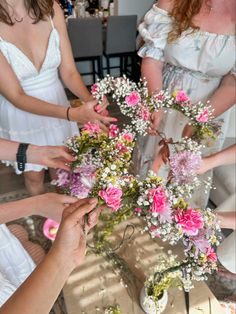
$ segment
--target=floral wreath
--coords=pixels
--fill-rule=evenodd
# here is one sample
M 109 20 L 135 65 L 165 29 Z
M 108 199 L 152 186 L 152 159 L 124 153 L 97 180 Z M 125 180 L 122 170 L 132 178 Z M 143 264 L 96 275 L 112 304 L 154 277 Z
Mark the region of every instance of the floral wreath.
M 205 104 L 201 102 L 195 104 L 191 104 L 190 100 L 184 91 L 180 90 L 174 92 L 170 95 L 167 91 L 162 91 L 149 95 L 147 85 L 147 81 L 142 79 L 137 84 L 124 76 L 122 77 L 114 78 L 109 75 L 92 86 L 91 91 L 94 97 L 102 104 L 104 97 L 111 96 L 113 101 L 120 107 L 121 113 L 131 118 L 131 124 L 134 128 L 136 133 L 141 135 L 145 135 L 150 125 L 150 117 L 152 113 L 161 109 L 173 109 L 180 112 L 189 119 L 189 124 L 193 126 L 194 129 L 192 138 L 198 141 L 198 142 L 207 137 L 216 138 L 220 130 L 219 122 L 214 121 L 213 110 L 209 103 Z
M 115 125 L 110 125 L 108 134 L 104 133 L 97 124 L 87 123 L 82 130 L 80 136 L 69 138 L 66 144 L 76 157 L 76 161 L 72 163 L 70 172 L 63 170 L 57 170 L 58 177 L 53 183 L 62 189 L 64 193 L 80 198 L 91 197 L 97 197 L 101 205 L 105 205 L 111 209 L 111 213 L 100 215 L 104 226 L 95 228 L 95 251 L 104 255 L 108 243 L 107 239 L 116 225 L 134 214 L 142 218 L 146 225 L 145 230 L 149 232 L 152 237 L 158 237 L 172 245 L 181 242 L 184 248 L 184 260 L 174 266 L 184 288 L 188 290 L 193 279 L 205 280 L 207 274 L 216 269 L 216 255 L 213 248 L 220 243 L 220 228 L 211 209 L 192 208 L 185 200 L 201 182 L 195 173 L 200 164 L 201 158 L 200 150 L 203 146 L 198 142 L 205 136 L 215 137 L 213 131 L 212 112 L 209 106 L 200 103 L 196 106 L 190 104 L 189 99 L 183 91 L 179 91 L 170 96 L 167 92 L 163 92 L 149 96 L 146 81 L 141 81 L 137 84 L 124 77 L 115 79 L 109 76 L 92 86 L 92 93 L 100 103 L 107 96 L 111 95 L 113 101 L 118 104 L 123 114 L 131 118 L 131 124 L 122 130 Z M 196 131 L 194 136 L 198 135 L 198 141 L 184 138 L 177 143 L 172 143 L 174 148 L 174 154 L 168 158 L 170 166 L 170 177 L 165 181 L 150 171 L 144 181 L 130 174 L 129 170 L 137 134 L 145 135 L 150 124 L 149 119 L 152 112 L 161 108 L 173 108 L 182 112 L 189 118 Z

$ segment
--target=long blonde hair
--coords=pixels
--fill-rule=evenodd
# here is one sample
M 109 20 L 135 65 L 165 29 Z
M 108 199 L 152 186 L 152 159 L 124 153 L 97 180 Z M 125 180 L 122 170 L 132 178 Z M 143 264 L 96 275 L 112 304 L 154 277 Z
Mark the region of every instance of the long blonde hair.
M 29 15 L 33 18 L 35 24 L 41 20 L 43 20 L 48 16 L 53 16 L 54 14 L 53 5 L 54 1 L 52 0 L 25 0 L 24 3 Z M 7 6 L 6 0 L 2 0 L 0 3 L 0 21 L 9 25 L 14 25 L 14 20 L 13 22 L 12 18 L 6 8 Z M 5 2 L 4 6 L 1 2 Z
M 198 14 L 202 6 L 203 2 L 203 0 L 175 0 L 173 8 L 171 12 L 170 11 L 170 16 L 173 17 L 173 28 L 171 32 L 169 33 L 168 37 L 168 41 L 171 42 L 175 40 L 185 31 L 189 28 L 195 29 L 199 29 L 199 27 L 195 25 L 192 21 L 193 17 L 197 14 Z

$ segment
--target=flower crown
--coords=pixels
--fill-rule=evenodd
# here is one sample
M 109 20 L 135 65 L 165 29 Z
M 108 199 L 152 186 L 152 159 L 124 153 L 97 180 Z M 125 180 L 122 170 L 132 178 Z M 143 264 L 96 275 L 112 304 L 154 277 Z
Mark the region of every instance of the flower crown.
M 106 97 L 111 96 L 113 101 L 119 106 L 122 113 L 131 118 L 131 123 L 122 130 L 115 125 L 110 125 L 108 134 L 104 133 L 97 124 L 87 123 L 82 130 L 80 136 L 69 138 L 66 144 L 76 157 L 76 161 L 71 164 L 71 173 L 64 170 L 57 170 L 58 178 L 53 182 L 66 193 L 80 198 L 89 197 L 97 197 L 100 204 L 104 204 L 111 209 L 110 218 L 106 222 L 102 240 L 110 234 L 116 224 L 128 218 L 131 214 L 135 214 L 144 219 L 146 223 L 145 230 L 149 232 L 152 237 L 158 237 L 173 245 L 181 241 L 184 248 L 184 259 L 178 266 L 181 272 L 185 274 L 185 283 L 182 276 L 183 285 L 188 281 L 192 279 L 205 279 L 206 274 L 212 272 L 216 267 L 216 256 L 214 252 L 214 246 L 219 244 L 219 226 L 212 210 L 193 208 L 184 200 L 185 196 L 189 196 L 200 182 L 195 172 L 199 166 L 201 155 L 200 150 L 202 146 L 199 142 L 206 134 L 212 137 L 216 135 L 212 131 L 213 119 L 211 107 L 201 104 L 191 105 L 189 99 L 183 91 L 179 91 L 171 95 L 163 91 L 158 94 L 148 95 L 147 85 L 145 81 L 141 81 L 137 84 L 124 77 L 115 79 L 109 76 L 92 86 L 92 93 L 100 103 Z M 170 177 L 165 181 L 150 171 L 145 180 L 141 180 L 129 173 L 133 149 L 138 134 L 145 135 L 150 125 L 149 119 L 152 112 L 161 108 L 172 108 L 181 112 L 190 118 L 190 122 L 194 127 L 198 141 L 184 138 L 177 143 L 170 143 L 174 148 L 174 154 L 167 159 L 170 165 Z M 182 164 L 181 172 L 179 168 Z

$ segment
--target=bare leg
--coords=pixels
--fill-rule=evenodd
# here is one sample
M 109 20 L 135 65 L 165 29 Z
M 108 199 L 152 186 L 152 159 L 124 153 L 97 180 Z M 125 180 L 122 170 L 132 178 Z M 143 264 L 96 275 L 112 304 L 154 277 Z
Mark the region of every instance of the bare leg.
M 49 168 L 49 172 L 51 180 L 57 179 L 56 170 L 57 169 Z
M 31 242 L 28 238 L 28 234 L 26 230 L 23 226 L 16 224 L 11 224 L 13 225 L 9 225 L 8 228 L 18 239 L 21 243 L 22 245 L 32 258 L 36 264 L 39 264 L 45 255 L 45 253 L 42 247 L 38 244 Z
M 36 195 L 41 194 L 45 192 L 44 183 L 44 170 L 43 170 L 39 172 L 32 171 L 26 172 L 24 172 L 24 174 L 25 184 L 26 188 L 30 195 Z

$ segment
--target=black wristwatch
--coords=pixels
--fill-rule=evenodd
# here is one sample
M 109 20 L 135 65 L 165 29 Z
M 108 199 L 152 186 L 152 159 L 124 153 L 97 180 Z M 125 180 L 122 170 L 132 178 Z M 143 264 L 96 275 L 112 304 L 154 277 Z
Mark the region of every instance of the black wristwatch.
M 19 171 L 24 171 L 25 169 L 25 164 L 27 161 L 26 152 L 29 145 L 28 143 L 20 143 L 18 149 L 16 156 L 17 166 Z

